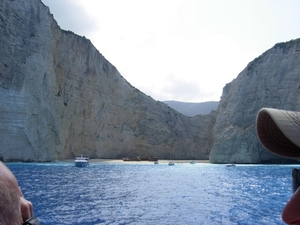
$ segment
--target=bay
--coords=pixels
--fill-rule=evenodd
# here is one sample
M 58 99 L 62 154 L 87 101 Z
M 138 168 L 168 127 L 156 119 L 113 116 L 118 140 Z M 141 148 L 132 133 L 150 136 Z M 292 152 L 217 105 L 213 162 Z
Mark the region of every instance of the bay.
M 84 224 L 88 225 L 97 224 L 212 224 L 245 225 L 249 224 L 273 225 L 283 224 L 280 213 L 291 196 L 291 170 L 296 165 L 237 165 L 233 167 L 227 167 L 223 165 L 197 163 L 193 164 L 184 163 L 171 166 L 165 164 L 119 163 L 94 163 L 85 168 L 78 168 L 72 163 L 8 163 L 7 165 L 16 176 L 25 197 L 33 203 L 35 215 L 39 218 L 42 224 Z

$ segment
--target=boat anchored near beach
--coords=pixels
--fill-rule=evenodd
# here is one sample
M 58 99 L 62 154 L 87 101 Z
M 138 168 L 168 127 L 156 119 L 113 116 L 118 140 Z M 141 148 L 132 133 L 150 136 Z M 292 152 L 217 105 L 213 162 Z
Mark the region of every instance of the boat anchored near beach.
M 169 166 L 174 166 L 175 164 L 175 163 L 171 161 L 171 162 L 168 163 Z
M 78 167 L 87 167 L 85 166 L 89 165 L 89 158 L 90 157 L 86 156 L 80 155 L 82 156 L 75 156 L 75 166 Z
M 237 165 L 233 164 L 226 164 L 226 167 L 235 167 Z
M 174 166 L 175 164 L 175 163 L 171 161 L 171 153 L 169 153 L 169 161 L 168 165 L 170 166 Z

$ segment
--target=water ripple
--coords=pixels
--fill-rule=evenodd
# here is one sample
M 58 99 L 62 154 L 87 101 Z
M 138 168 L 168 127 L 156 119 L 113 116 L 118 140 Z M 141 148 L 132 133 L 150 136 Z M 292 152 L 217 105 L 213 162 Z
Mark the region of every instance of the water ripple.
M 45 164 L 29 164 L 13 163 L 8 165 L 15 174 L 25 196 L 34 204 L 36 216 L 41 220 L 41 224 L 87 224 L 200 224 L 221 224 L 236 225 L 259 224 L 263 225 L 284 224 L 281 219 L 281 212 L 285 203 L 291 197 L 290 182 L 290 174 L 292 166 L 271 165 L 267 166 L 255 165 L 238 165 L 234 167 L 226 167 L 222 165 L 198 164 L 177 164 L 172 167 L 161 164 L 157 165 L 143 164 L 93 164 L 85 168 L 77 168 L 72 164 L 53 163 Z

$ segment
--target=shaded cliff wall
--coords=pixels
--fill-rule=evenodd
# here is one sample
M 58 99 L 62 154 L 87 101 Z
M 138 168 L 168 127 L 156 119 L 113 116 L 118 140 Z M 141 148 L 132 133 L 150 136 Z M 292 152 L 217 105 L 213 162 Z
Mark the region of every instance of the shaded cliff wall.
M 0 118 L 0 158 L 7 160 L 36 161 L 48 161 L 71 158 L 78 154 L 87 154 L 94 158 L 118 158 L 128 156 L 146 156 L 150 155 L 162 158 L 185 159 L 191 158 L 200 159 L 207 159 L 212 145 L 212 129 L 216 116 L 215 111 L 208 115 L 189 118 L 175 111 L 163 103 L 155 101 L 130 85 L 119 73 L 116 68 L 103 57 L 90 41 L 71 32 L 61 30 L 46 6 L 38 0 L 22 1 L 1 0 L 0 15 Z
M 219 106 L 218 113 L 214 130 L 214 136 L 215 140 L 210 157 L 211 162 L 216 163 L 250 163 L 273 162 L 287 162 L 290 160 L 276 156 L 264 149 L 259 142 L 256 134 L 255 123 L 257 112 L 263 107 L 269 107 L 290 110 L 300 110 L 300 38 L 289 42 L 276 44 L 273 48 L 267 51 L 253 61 L 249 63 L 245 69 L 239 74 L 237 78 L 223 88 L 223 92 Z

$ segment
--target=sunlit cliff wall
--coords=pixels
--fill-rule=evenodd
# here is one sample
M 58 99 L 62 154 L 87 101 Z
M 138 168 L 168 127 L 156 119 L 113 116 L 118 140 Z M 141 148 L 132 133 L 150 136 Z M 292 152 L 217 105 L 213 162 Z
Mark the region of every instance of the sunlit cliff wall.
M 246 68 L 239 74 L 237 78 L 223 88 L 223 93 L 219 104 L 218 113 L 214 130 L 215 139 L 210 158 L 211 162 L 218 163 L 249 163 L 290 162 L 289 159 L 276 156 L 270 153 L 259 143 L 256 132 L 255 123 L 257 112 L 263 107 L 279 108 L 280 109 L 300 111 L 300 39 L 296 39 L 285 43 L 279 43 L 248 64 Z

